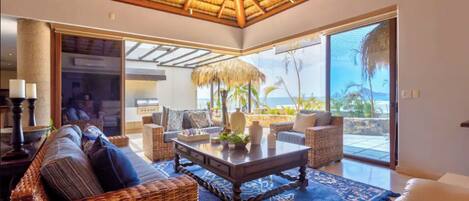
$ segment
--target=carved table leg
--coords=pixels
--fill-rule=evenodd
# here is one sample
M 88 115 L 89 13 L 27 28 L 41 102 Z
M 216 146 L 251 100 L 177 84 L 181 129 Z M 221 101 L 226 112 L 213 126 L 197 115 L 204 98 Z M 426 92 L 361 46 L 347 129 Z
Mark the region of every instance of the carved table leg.
M 300 166 L 299 171 L 300 175 L 299 173 L 300 190 L 306 190 L 306 186 L 308 185 L 308 180 L 306 178 L 306 166 L 304 165 L 305 166 Z
M 174 169 L 175 173 L 176 173 L 180 172 L 178 170 L 180 164 L 179 160 L 180 158 L 178 154 L 176 152 L 175 154 L 174 165 Z
M 233 191 L 232 200 L 237 201 L 241 201 L 241 195 L 240 197 L 241 192 L 241 188 L 240 190 L 241 184 L 237 183 L 233 183 Z

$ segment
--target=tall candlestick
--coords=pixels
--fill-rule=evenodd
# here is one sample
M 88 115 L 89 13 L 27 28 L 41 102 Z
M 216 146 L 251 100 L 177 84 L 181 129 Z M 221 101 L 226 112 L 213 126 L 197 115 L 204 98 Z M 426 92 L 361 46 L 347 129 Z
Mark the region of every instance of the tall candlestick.
M 22 127 L 22 123 L 21 118 L 23 109 L 22 108 L 22 102 L 26 99 L 22 98 L 9 98 L 12 104 L 12 108 L 11 110 L 13 113 L 13 124 L 11 137 L 10 141 L 13 149 L 1 156 L 1 159 L 5 161 L 9 160 L 13 160 L 25 158 L 29 156 L 28 152 L 23 148 L 24 139 Z M 23 82 L 24 84 L 24 79 Z
M 26 86 L 26 97 L 29 99 L 35 99 L 37 98 L 36 83 L 27 83 Z
M 10 80 L 9 81 L 9 97 L 12 98 L 25 98 L 25 80 L 16 79 L 12 79 Z

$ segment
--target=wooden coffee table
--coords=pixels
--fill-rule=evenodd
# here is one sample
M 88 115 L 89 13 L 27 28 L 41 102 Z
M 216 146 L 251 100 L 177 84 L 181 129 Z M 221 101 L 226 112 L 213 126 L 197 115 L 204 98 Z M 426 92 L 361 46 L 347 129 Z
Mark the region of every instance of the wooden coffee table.
M 226 146 L 219 144 L 211 144 L 208 140 L 195 142 L 185 142 L 175 139 L 175 171 L 183 173 L 188 175 L 195 179 L 199 184 L 203 186 L 223 200 L 233 200 L 237 201 L 241 200 L 241 184 L 256 179 L 272 175 L 276 175 L 291 181 L 291 182 L 248 199 L 249 200 L 262 200 L 284 192 L 284 191 L 299 187 L 304 190 L 308 183 L 306 176 L 306 166 L 308 158 L 308 151 L 310 147 L 277 141 L 276 149 L 268 149 L 266 139 L 263 139 L 261 145 L 254 145 L 248 144 L 245 149 L 230 149 Z M 232 196 L 227 195 L 206 181 L 183 167 L 198 165 L 229 181 L 233 184 Z M 296 177 L 283 174 L 282 171 L 288 170 L 299 166 L 299 175 Z M 181 156 L 192 162 L 180 163 Z

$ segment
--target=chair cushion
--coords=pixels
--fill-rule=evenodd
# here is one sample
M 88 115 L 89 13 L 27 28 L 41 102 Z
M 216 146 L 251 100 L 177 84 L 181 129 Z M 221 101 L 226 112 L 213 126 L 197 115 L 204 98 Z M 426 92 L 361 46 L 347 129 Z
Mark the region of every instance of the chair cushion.
M 184 128 L 182 127 L 184 111 L 170 110 L 169 110 L 168 114 L 168 118 L 167 131 L 180 131 Z
M 62 197 L 68 200 L 76 200 L 95 195 L 102 194 L 103 192 L 101 185 L 95 175 L 87 157 L 75 143 L 68 138 L 57 138 L 49 142 L 40 170 L 42 176 L 46 182 L 47 185 Z
M 56 132 L 55 139 L 62 138 L 67 138 L 71 140 L 73 142 L 79 147 L 81 146 L 82 131 L 81 130 L 77 125 L 64 125 Z
M 204 128 L 209 127 L 213 124 L 211 121 L 208 111 L 190 111 L 185 113 L 188 117 L 190 121 L 192 128 Z
M 183 118 L 183 129 L 188 129 L 193 128 L 193 126 L 190 120 L 189 115 L 190 112 L 208 112 L 208 110 L 204 109 L 196 109 L 194 110 L 185 110 Z
M 162 172 L 146 162 L 134 152 L 132 150 L 130 147 L 123 147 L 119 149 L 127 156 L 131 162 L 137 173 L 139 179 L 140 179 L 141 183 L 145 183 L 158 180 L 167 179 L 168 177 Z
M 323 111 L 307 110 L 301 110 L 300 113 L 307 114 L 312 114 L 312 113 L 316 114 L 316 121 L 315 126 L 325 126 L 330 125 L 331 121 L 331 113 L 327 111 Z
M 302 133 L 291 131 L 281 131 L 277 133 L 277 140 L 290 143 L 304 145 L 305 143 L 305 135 Z
M 161 126 L 162 126 L 164 131 L 167 131 L 168 119 L 169 108 L 164 106 L 163 105 L 162 121 Z
M 104 191 L 111 191 L 138 185 L 140 181 L 135 170 L 127 156 L 114 145 L 100 136 L 96 140 L 92 147 L 88 150 L 87 154 L 89 158 L 94 171 Z
M 305 131 L 308 127 L 312 127 L 315 125 L 316 119 L 315 114 L 306 114 L 298 113 L 296 116 L 292 130 L 298 132 L 304 133 Z

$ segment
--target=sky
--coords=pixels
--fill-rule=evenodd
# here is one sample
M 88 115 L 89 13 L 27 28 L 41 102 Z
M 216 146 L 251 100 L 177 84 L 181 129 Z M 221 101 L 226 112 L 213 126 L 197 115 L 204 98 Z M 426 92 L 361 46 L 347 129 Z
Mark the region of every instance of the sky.
M 350 83 L 363 84 L 368 87 L 367 82 L 364 82 L 361 75 L 361 67 L 360 54 L 357 52 L 365 35 L 378 25 L 369 25 L 369 26 L 331 35 L 331 95 L 342 92 Z M 321 37 L 321 44 L 310 46 L 296 51 L 295 54 L 297 61 L 301 60 L 304 64 L 300 74 L 302 95 L 308 97 L 313 96 L 321 98 L 325 98 L 326 79 L 325 64 L 325 37 Z M 296 74 L 292 65 L 289 68 L 287 73 L 285 70 L 285 53 L 279 54 L 275 54 L 275 49 L 273 48 L 262 52 L 240 57 L 242 60 L 252 64 L 260 69 L 266 76 L 266 82 L 260 86 L 260 93 L 262 98 L 264 96 L 264 87 L 272 85 L 281 77 L 285 80 L 287 86 L 291 93 L 296 95 L 298 91 Z M 379 92 L 388 93 L 389 89 L 389 85 L 388 78 L 390 73 L 386 70 L 378 71 L 372 80 L 374 92 Z M 284 89 L 280 89 L 271 93 L 268 97 L 289 97 Z M 209 98 L 209 91 L 206 87 L 205 89 L 198 90 L 198 98 Z

